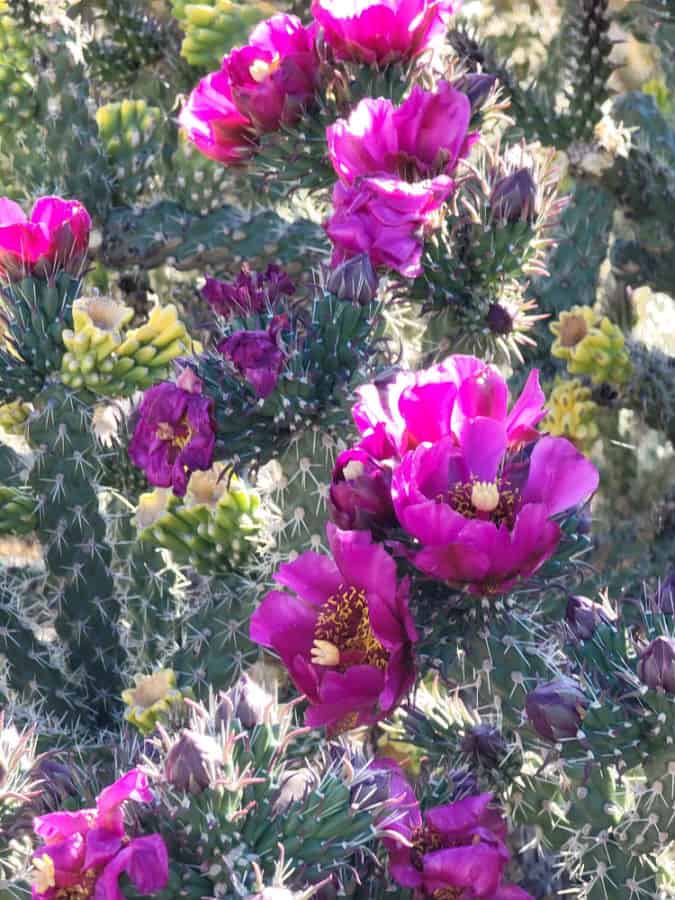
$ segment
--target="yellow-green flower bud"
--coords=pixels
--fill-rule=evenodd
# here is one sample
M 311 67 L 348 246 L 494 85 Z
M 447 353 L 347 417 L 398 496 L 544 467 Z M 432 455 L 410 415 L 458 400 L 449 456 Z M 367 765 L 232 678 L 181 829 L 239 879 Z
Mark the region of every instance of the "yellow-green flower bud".
M 595 419 L 598 407 L 591 397 L 591 391 L 578 379 L 567 380 L 557 379 L 546 404 L 549 413 L 542 423 L 542 430 L 547 431 L 552 435 L 565 437 L 571 441 L 582 451 L 587 451 L 598 437 L 598 429 Z
M 632 366 L 621 329 L 606 317 L 600 317 L 589 307 L 577 306 L 561 313 L 558 320 L 551 324 L 550 328 L 556 339 L 551 347 L 552 356 L 566 360 L 568 371 L 572 374 L 582 374 L 588 376 L 594 384 L 606 383 L 616 385 L 624 384 L 631 378 Z

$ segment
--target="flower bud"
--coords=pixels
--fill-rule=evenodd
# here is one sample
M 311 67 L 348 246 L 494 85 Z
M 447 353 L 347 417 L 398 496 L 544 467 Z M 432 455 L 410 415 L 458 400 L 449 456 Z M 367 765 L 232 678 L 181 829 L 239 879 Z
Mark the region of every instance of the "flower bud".
M 567 603 L 565 619 L 570 629 L 576 638 L 580 640 L 587 640 L 591 638 L 598 624 L 610 624 L 611 620 L 601 604 L 597 603 L 582 595 L 570 595 Z
M 503 224 L 521 221 L 532 222 L 536 216 L 535 204 L 536 192 L 536 186 L 530 170 L 526 168 L 522 168 L 498 180 L 493 188 L 490 198 L 490 204 L 493 217 Z
M 337 526 L 344 530 L 383 530 L 396 525 L 396 519 L 391 496 L 391 471 L 387 466 L 381 465 L 365 451 L 357 447 L 340 453 L 334 468 L 329 496 L 329 506 L 331 517 Z
M 655 605 L 659 612 L 667 615 L 671 615 L 675 614 L 675 570 L 661 583 L 655 597 Z
M 250 729 L 264 722 L 266 712 L 274 702 L 272 696 L 247 675 L 243 674 L 237 683 L 224 694 L 215 714 L 216 727 L 226 724 L 231 718 L 237 718 L 244 728 Z
M 339 299 L 355 302 L 361 305 L 366 305 L 376 297 L 379 284 L 379 280 L 368 254 L 363 253 L 347 260 L 332 270 L 326 282 L 326 288 Z
M 69 797 L 78 796 L 78 791 L 70 768 L 54 759 L 42 758 L 37 761 L 32 770 L 31 774 L 38 782 L 38 787 L 45 802 L 45 807 L 60 805 Z
M 642 682 L 653 690 L 663 689 L 666 693 L 675 695 L 675 638 L 663 637 L 656 637 L 647 647 L 640 657 L 638 663 L 638 674 Z
M 198 794 L 214 783 L 221 754 L 217 743 L 213 738 L 185 729 L 169 750 L 165 763 L 165 776 L 168 782 L 179 791 L 188 791 L 193 794 Z
M 497 81 L 497 76 L 487 73 L 469 73 L 463 77 L 456 86 L 461 91 L 469 98 L 471 104 L 472 112 L 480 109 L 488 97 Z
M 577 735 L 588 704 L 586 696 L 577 683 L 572 679 L 562 675 L 548 682 L 540 684 L 528 694 L 526 701 L 526 712 L 531 724 L 540 736 L 554 742 Z
M 507 753 L 507 745 L 505 739 L 497 729 L 487 725 L 478 725 L 469 731 L 465 736 L 462 742 L 461 749 L 463 753 L 473 756 L 476 761 L 481 763 L 488 768 L 497 768 Z

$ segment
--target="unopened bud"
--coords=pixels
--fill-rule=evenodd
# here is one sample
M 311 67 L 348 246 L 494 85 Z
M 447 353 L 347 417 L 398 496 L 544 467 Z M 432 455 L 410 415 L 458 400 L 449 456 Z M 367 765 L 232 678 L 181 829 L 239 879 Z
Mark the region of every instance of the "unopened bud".
M 660 636 L 652 640 L 640 657 L 638 664 L 638 674 L 642 682 L 653 690 L 662 690 L 669 694 L 675 695 L 675 638 L 664 637 Z
M 567 603 L 565 619 L 573 635 L 580 640 L 589 640 L 599 624 L 610 624 L 611 620 L 602 605 L 582 595 L 570 595 Z
M 497 729 L 487 725 L 478 725 L 472 729 L 465 735 L 461 747 L 463 753 L 473 756 L 476 760 L 488 768 L 495 768 L 499 766 L 507 752 L 507 747 L 505 739 Z
M 675 570 L 661 583 L 655 597 L 655 605 L 658 611 L 666 615 L 671 615 L 675 614 Z
M 366 305 L 376 297 L 379 284 L 379 279 L 371 262 L 368 254 L 361 254 L 347 260 L 335 268 L 328 277 L 326 283 L 326 288 L 339 299 L 355 302 L 361 305 Z
M 470 100 L 472 111 L 480 109 L 487 99 L 497 81 L 497 76 L 487 73 L 469 73 L 463 77 L 457 85 L 457 88 L 465 94 Z
M 216 725 L 226 724 L 230 718 L 237 718 L 244 728 L 249 729 L 264 723 L 266 711 L 273 705 L 273 697 L 247 675 L 243 674 L 237 683 L 223 695 L 221 703 L 218 707 L 215 715 Z
M 165 763 L 165 778 L 176 790 L 198 794 L 214 783 L 221 754 L 217 742 L 212 738 L 186 729 L 182 731 L 178 739 L 169 750 Z
M 503 223 L 514 223 L 520 221 L 532 222 L 536 216 L 535 204 L 536 194 L 536 186 L 532 174 L 528 168 L 522 168 L 498 180 L 493 188 L 490 198 L 490 202 L 493 218 Z
M 526 710 L 528 718 L 534 728 L 541 737 L 554 742 L 567 738 L 575 737 L 579 730 L 588 705 L 588 700 L 576 681 L 563 675 L 540 685 L 528 694 L 526 701 Z

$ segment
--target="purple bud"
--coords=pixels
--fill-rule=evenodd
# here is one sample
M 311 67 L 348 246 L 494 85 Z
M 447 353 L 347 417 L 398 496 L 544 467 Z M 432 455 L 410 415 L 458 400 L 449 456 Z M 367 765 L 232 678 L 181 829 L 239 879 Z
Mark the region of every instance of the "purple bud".
M 226 282 L 207 276 L 201 294 L 217 314 L 227 317 L 234 315 L 242 316 L 262 312 L 277 301 L 281 295 L 292 295 L 295 291 L 295 286 L 284 270 L 275 265 L 269 265 L 264 273 L 252 273 L 245 264 L 234 282 Z
M 472 111 L 480 109 L 484 104 L 497 81 L 497 76 L 487 73 L 471 73 L 466 75 L 457 83 L 456 87 L 466 95 L 470 100 Z
M 376 297 L 379 284 L 379 280 L 368 254 L 364 253 L 351 258 L 336 267 L 330 274 L 326 282 L 326 288 L 339 299 L 355 302 L 361 305 L 366 305 Z
M 237 718 L 244 728 L 251 729 L 265 721 L 265 715 L 274 702 L 272 696 L 247 675 L 243 674 L 235 685 L 222 695 L 221 702 L 216 710 L 215 717 L 216 726 L 226 725 L 233 718 Z
M 165 777 L 172 786 L 180 791 L 198 794 L 214 783 L 216 776 L 216 771 L 222 756 L 219 746 L 213 738 L 185 729 L 181 733 L 179 738 L 170 748 L 165 761 Z
M 391 486 L 391 469 L 377 462 L 363 449 L 356 447 L 340 454 L 334 467 L 329 496 L 329 508 L 332 519 L 339 528 L 346 530 L 385 530 L 397 524 L 390 492 Z
M 505 757 L 507 750 L 506 741 L 499 730 L 487 725 L 478 725 L 469 731 L 465 736 L 462 742 L 461 749 L 463 753 L 473 756 L 476 761 L 489 768 L 497 768 Z
M 565 618 L 570 629 L 576 638 L 580 640 L 587 640 L 591 638 L 598 624 L 610 624 L 611 620 L 601 604 L 597 603 L 582 595 L 570 595 L 568 599 Z
M 486 320 L 487 326 L 493 333 L 503 335 L 510 334 L 513 330 L 514 320 L 511 314 L 500 304 L 495 302 L 490 305 L 487 313 Z
M 675 570 L 661 583 L 655 597 L 655 605 L 657 610 L 662 613 L 667 615 L 671 615 L 675 614 Z
M 53 759 L 47 758 L 38 759 L 31 773 L 39 782 L 38 787 L 46 796 L 47 806 L 50 800 L 52 806 L 63 803 L 66 798 L 77 796 L 78 792 L 71 769 L 65 765 Z
M 554 742 L 567 738 L 575 737 L 579 730 L 589 702 L 576 681 L 562 675 L 548 682 L 540 684 L 528 694 L 526 701 L 526 712 L 531 724 L 541 737 Z
M 675 638 L 665 637 L 656 637 L 647 647 L 640 657 L 638 663 L 638 674 L 642 682 L 653 690 L 661 689 L 667 693 L 675 695 Z
M 527 168 L 522 168 L 496 181 L 492 190 L 490 202 L 493 218 L 502 223 L 514 223 L 520 221 L 532 222 L 536 216 L 535 204 L 536 194 L 536 186 L 531 171 Z

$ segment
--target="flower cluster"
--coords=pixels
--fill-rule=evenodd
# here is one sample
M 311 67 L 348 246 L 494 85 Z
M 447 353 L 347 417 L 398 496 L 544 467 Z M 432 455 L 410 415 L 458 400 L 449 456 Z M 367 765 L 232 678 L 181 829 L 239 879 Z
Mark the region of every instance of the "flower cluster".
M 450 804 L 429 809 L 423 815 L 410 785 L 397 765 L 388 759 L 377 763 L 390 776 L 389 791 L 397 811 L 387 829 L 388 836 L 384 841 L 389 853 L 389 870 L 393 879 L 404 888 L 413 889 L 415 899 L 448 897 L 458 900 L 532 900 L 531 895 L 516 886 L 503 883 L 504 870 L 510 856 L 504 842 L 506 826 L 498 810 L 491 805 L 492 795 L 487 793 L 467 797 Z
M 248 266 L 243 266 L 237 278 L 232 282 L 224 282 L 207 276 L 202 292 L 202 296 L 216 313 L 226 318 L 261 313 L 272 307 L 281 296 L 292 296 L 295 291 L 295 286 L 284 270 L 271 263 L 264 272 L 252 272 Z
M 120 876 L 125 873 L 142 896 L 154 894 L 166 887 L 168 880 L 168 853 L 162 837 L 158 834 L 131 838 L 125 833 L 122 806 L 127 799 L 148 804 L 152 799 L 146 776 L 135 768 L 103 790 L 98 796 L 95 808 L 73 812 L 61 811 L 37 817 L 34 821 L 34 831 L 44 842 L 33 854 L 34 879 L 32 889 L 33 900 L 54 900 L 61 897 L 77 897 L 83 900 L 123 900 L 119 885 Z
M 353 526 L 384 530 L 391 527 L 392 511 L 387 494 L 388 485 L 396 519 L 413 542 L 408 554 L 416 567 L 426 574 L 478 594 L 500 593 L 532 574 L 556 551 L 562 532 L 554 517 L 584 502 L 597 488 L 598 472 L 566 439 L 542 435 L 535 427 L 546 416 L 536 370 L 531 372 L 520 396 L 509 410 L 508 386 L 497 370 L 473 357 L 456 355 L 429 369 L 417 373 L 399 371 L 361 389 L 352 415 L 362 436 L 357 447 L 342 453 L 336 463 L 330 497 L 333 520 Z
M 84 206 L 76 201 L 67 201 L 57 197 L 48 196 L 37 199 L 29 219 L 18 204 L 6 198 L 0 198 L 0 278 L 15 281 L 31 275 L 49 277 L 59 270 L 79 276 L 87 254 L 91 224 L 90 216 Z

